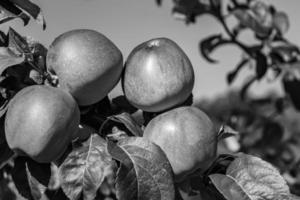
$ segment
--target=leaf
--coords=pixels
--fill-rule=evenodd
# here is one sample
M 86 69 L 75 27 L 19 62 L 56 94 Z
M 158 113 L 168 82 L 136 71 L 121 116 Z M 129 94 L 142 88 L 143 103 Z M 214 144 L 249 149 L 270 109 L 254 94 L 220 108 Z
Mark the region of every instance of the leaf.
M 7 35 L 2 31 L 0 31 L 0 46 L 6 46 L 7 39 Z M 0 8 L 1 10 L 1 6 Z
M 122 163 L 118 171 L 116 183 L 117 197 L 120 200 L 130 200 L 134 199 L 141 200 L 171 200 L 175 198 L 175 193 L 172 168 L 166 156 L 160 147 L 141 137 L 129 137 L 120 141 L 116 144 L 112 142 L 108 142 L 108 150 L 112 157 Z
M 29 200 L 38 200 L 41 195 L 41 190 L 40 186 L 36 180 L 32 177 L 31 177 L 26 164 L 26 158 L 24 157 L 17 157 L 14 163 L 14 167 L 12 171 L 12 178 L 19 193 L 24 197 Z
M 37 5 L 28 0 L 8 0 L 13 3 L 17 6 L 24 10 L 28 13 L 35 19 L 39 16 L 41 10 L 40 9 Z
M 162 0 L 156 0 L 156 4 L 159 6 L 163 5 L 162 4 Z
M 216 34 L 218 35 L 213 35 L 207 38 L 202 40 L 199 45 L 199 48 L 202 55 L 207 61 L 212 63 L 216 63 L 217 61 L 211 58 L 210 58 L 209 54 L 212 53 L 213 50 L 220 45 L 230 43 L 228 40 L 225 40 L 223 39 L 221 34 Z
M 124 112 L 133 113 L 137 111 L 138 109 L 131 105 L 128 101 L 124 95 L 119 95 L 121 96 L 116 97 L 113 99 L 112 100 L 113 105 L 114 105 L 119 109 L 117 110 L 122 110 Z
M 99 132 L 102 133 L 103 131 L 104 126 L 106 126 L 109 121 L 111 121 L 116 122 L 125 126 L 130 132 L 133 136 L 142 136 L 143 132 L 141 128 L 135 121 L 131 116 L 131 115 L 125 112 L 123 113 L 118 115 L 114 115 L 107 118 L 106 122 L 103 123 L 101 127 Z
M 0 74 L 2 74 L 8 67 L 13 66 L 19 64 L 20 64 L 25 61 L 25 57 L 23 56 L 17 55 L 12 51 L 9 48 L 5 47 L 0 47 Z
M 299 54 L 300 56 L 300 51 L 298 47 L 292 44 L 283 44 L 276 46 L 272 47 L 270 55 L 271 59 L 272 57 L 273 62 L 286 63 L 292 63 L 296 61 L 297 61 Z
M 239 72 L 249 61 L 248 59 L 244 59 L 237 65 L 236 69 L 235 69 L 227 74 L 227 83 L 230 84 L 233 82 Z
M 279 32 L 279 34 L 283 35 L 284 34 L 287 32 L 290 26 L 288 15 L 284 12 L 276 12 L 273 16 L 273 25 L 275 29 Z
M 28 23 L 30 19 L 30 17 L 24 13 L 23 14 L 22 10 L 17 7 L 12 3 L 7 0 L 1 0 L 0 3 L 0 24 L 7 22 L 16 18 L 19 18 L 23 20 L 24 25 L 25 27 Z
M 251 199 L 243 189 L 234 179 L 229 176 L 228 176 L 221 174 L 212 174 L 208 176 L 214 185 L 223 196 L 228 200 L 253 200 L 255 199 Z
M 47 48 L 43 45 L 37 41 L 33 39 L 30 37 L 26 37 L 26 40 L 28 44 L 30 50 L 33 56 L 33 62 L 35 66 L 40 70 L 37 70 L 41 73 L 43 73 L 47 72 L 46 65 Z
M 247 193 L 251 199 L 255 200 L 264 199 L 268 200 L 279 199 L 283 199 L 290 195 L 289 187 L 284 179 L 276 168 L 269 163 L 257 157 L 241 153 L 240 153 L 238 157 L 230 164 L 226 171 L 226 175 L 232 177 L 243 189 Z
M 5 9 L 1 9 L 5 16 L 6 14 L 7 16 L 6 18 L 2 18 L 8 20 L 20 17 L 24 21 L 24 25 L 27 25 L 30 19 L 29 15 L 33 17 L 37 22 L 38 24 L 42 25 L 43 29 L 45 29 L 46 25 L 45 20 L 41 12 L 41 10 L 39 6 L 33 3 L 29 0 L 2 0 L 0 4 L 0 6 Z M 4 19 L 3 22 L 5 22 Z
M 211 165 L 204 174 L 206 178 L 207 177 L 211 174 L 225 174 L 226 172 L 226 170 L 231 162 L 236 158 L 236 156 L 231 154 L 220 154 Z
M 19 34 L 13 29 L 11 28 L 9 28 L 8 35 L 8 47 L 12 50 L 17 54 L 19 55 L 22 54 L 31 54 L 31 52 L 28 45 L 27 41 Z
M 244 26 L 249 28 L 254 31 L 257 36 L 261 37 L 265 37 L 269 35 L 272 29 L 272 15 L 271 13 L 268 5 L 261 1 L 253 1 L 249 8 L 245 7 L 238 7 L 232 11 L 232 13 L 240 23 Z
M 75 143 L 72 151 L 66 158 L 60 167 L 59 172 L 61 186 L 64 192 L 69 199 L 73 200 L 77 200 L 82 194 L 84 200 L 92 200 L 96 197 L 97 191 L 106 176 L 110 171 L 113 164 L 111 156 L 108 153 L 106 148 L 107 144 L 106 141 L 96 134 L 93 134 L 86 142 L 82 143 Z
M 46 187 L 40 184 L 40 182 L 34 177 L 32 175 L 28 168 L 28 164 L 26 161 L 26 172 L 28 181 L 30 188 L 30 192 L 34 200 L 40 200 L 42 197 L 46 189 Z
M 296 79 L 297 78 L 289 79 L 286 75 L 282 80 L 285 92 L 288 94 L 293 104 L 297 110 L 300 110 L 300 93 L 298 92 L 300 87 L 300 80 Z
M 40 183 L 46 187 L 48 186 L 51 175 L 51 164 L 49 163 L 38 163 L 33 160 L 32 160 L 28 158 L 26 161 L 27 166 L 30 173 L 32 177 L 33 177 Z
M 245 100 L 247 92 L 249 88 L 252 84 L 253 83 L 256 81 L 256 77 L 254 76 L 255 77 L 250 77 L 242 87 L 240 91 L 240 96 L 242 100 Z
M 16 196 L 15 192 L 16 193 L 12 188 L 10 183 L 11 183 L 10 177 L 4 177 L 4 173 L 1 174 L 0 183 L 0 199 L 3 200 L 16 200 Z
M 45 193 L 48 198 L 46 199 L 49 200 L 67 200 L 68 198 L 64 193 L 62 189 L 60 188 L 57 190 L 53 190 L 55 191 L 50 190 L 46 190 Z
M 175 18 L 180 20 L 184 20 L 186 23 L 187 24 L 196 22 L 196 17 L 203 14 L 208 12 L 209 8 L 210 7 L 206 5 L 201 3 L 197 0 L 178 0 L 173 2 L 175 3 L 175 4 L 172 10 L 172 12 Z
M 256 76 L 258 80 L 262 78 L 266 73 L 268 68 L 267 59 L 265 55 L 259 52 L 257 52 L 255 57 L 256 61 Z

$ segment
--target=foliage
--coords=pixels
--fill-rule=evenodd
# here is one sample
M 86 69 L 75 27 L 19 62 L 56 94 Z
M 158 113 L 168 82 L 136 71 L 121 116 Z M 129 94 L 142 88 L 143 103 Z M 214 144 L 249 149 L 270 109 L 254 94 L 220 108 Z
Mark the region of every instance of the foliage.
M 299 108 L 299 98 L 296 92 L 299 80 L 298 74 L 299 68 L 299 60 L 300 50 L 296 45 L 284 37 L 289 28 L 289 22 L 288 15 L 282 11 L 278 10 L 273 6 L 269 5 L 262 1 L 256 0 L 231 0 L 227 1 L 213 0 L 195 0 L 191 1 L 183 0 L 175 0 L 173 10 L 174 16 L 180 19 L 184 19 L 187 24 L 196 22 L 196 17 L 207 14 L 215 18 L 223 27 L 226 34 L 215 34 L 211 35 L 206 38 L 201 40 L 199 44 L 199 49 L 202 55 L 208 62 L 213 63 L 218 62 L 209 56 L 214 50 L 225 45 L 230 44 L 234 45 L 240 48 L 242 52 L 242 56 L 235 69 L 228 73 L 227 78 L 228 84 L 231 84 L 242 69 L 248 65 L 254 65 L 255 75 L 247 80 L 241 90 L 241 96 L 246 97 L 247 89 L 256 81 L 258 81 L 267 76 L 267 72 L 270 71 L 274 74 L 273 80 L 281 79 L 283 85 L 286 93 L 296 108 Z M 246 30 L 250 30 L 256 41 L 248 45 L 242 35 Z M 235 22 L 228 23 L 234 18 Z
M 258 157 L 273 161 L 265 154 L 261 154 L 257 157 L 245 153 L 259 154 L 253 151 L 264 152 L 265 148 L 271 148 L 274 156 L 279 162 L 284 155 L 278 156 L 279 146 L 284 148 L 286 143 L 294 141 L 293 133 L 287 136 L 280 131 L 284 122 L 283 118 L 276 118 L 257 114 L 264 113 L 249 107 L 249 102 L 240 101 L 240 98 L 228 101 L 222 99 L 211 104 L 201 102 L 200 106 L 214 119 L 217 125 L 226 124 L 235 128 L 238 132 L 224 125 L 219 132 L 220 148 L 230 138 L 240 137 L 243 153 L 230 152 L 230 154 L 220 154 L 205 172 L 196 171 L 187 179 L 180 183 L 175 183 L 173 171 L 166 155 L 160 147 L 142 137 L 144 128 L 151 119 L 160 114 L 140 111 L 130 105 L 124 96 L 119 96 L 111 100 L 107 97 L 92 105 L 80 107 L 81 116 L 81 123 L 91 127 L 92 134 L 87 138 L 73 140 L 62 157 L 51 163 L 38 163 L 27 157 L 18 155 L 10 150 L 6 142 L 4 131 L 4 119 L 8 103 L 15 94 L 23 88 L 36 84 L 57 87 L 57 79 L 48 73 L 45 61 L 47 50 L 42 44 L 27 37 L 23 37 L 11 28 L 7 33 L 0 31 L 0 150 L 0 199 L 24 199 L 35 200 L 39 199 L 60 200 L 69 199 L 73 200 L 82 199 L 86 200 L 99 199 L 109 200 L 114 199 L 141 199 L 145 200 L 172 199 L 178 200 L 192 198 L 213 200 L 220 199 L 292 199 L 300 199 L 290 192 L 289 185 L 294 193 L 294 185 L 282 177 L 280 173 L 296 173 L 298 159 L 293 160 L 288 171 L 283 172 L 281 166 L 279 172 L 274 166 Z M 288 25 L 285 14 L 265 5 L 256 5 L 254 1 L 242 3 L 232 0 L 226 8 L 230 14 L 244 20 L 231 31 L 228 27 L 222 14 L 224 5 L 219 0 L 203 1 L 191 0 L 193 1 L 176 0 L 173 12 L 182 15 L 187 23 L 195 22 L 197 16 L 207 13 L 216 17 L 227 31 L 229 39 L 221 35 L 214 35 L 200 42 L 200 49 L 205 58 L 210 62 L 217 62 L 208 55 L 217 47 L 228 43 L 237 45 L 247 54 L 237 68 L 241 68 L 251 61 L 256 61 L 256 75 L 253 80 L 258 80 L 265 76 L 267 70 L 271 69 L 285 75 L 286 88 L 294 104 L 297 97 L 293 96 L 295 86 L 298 82 L 292 76 L 291 70 L 279 66 L 289 64 L 296 70 L 299 51 L 297 47 L 290 44 L 283 36 L 287 29 Z M 32 17 L 45 28 L 45 23 L 39 7 L 30 0 L 1 0 L 0 5 L 0 24 L 16 18 L 23 20 L 26 26 Z M 247 46 L 237 39 L 239 34 L 246 26 L 256 33 L 256 37 L 261 44 L 253 46 Z M 285 105 L 287 99 L 266 99 L 274 103 L 276 111 L 286 112 Z M 268 139 L 274 128 L 282 140 L 271 140 L 270 144 L 256 142 Z M 180 106 L 193 104 L 193 96 L 191 96 Z M 229 75 L 229 82 L 233 81 L 239 69 Z M 264 133 L 256 137 L 249 136 L 248 132 Z M 272 25 L 266 19 L 270 10 Z M 262 128 L 262 132 L 258 132 L 255 128 Z M 239 94 L 229 96 L 239 98 Z M 269 46 L 269 51 L 262 51 Z M 161 0 L 156 3 L 161 4 Z
M 227 74 L 227 84 L 232 84 L 242 69 L 248 66 L 254 70 L 253 77 L 246 79 L 243 86 L 238 91 L 230 91 L 213 99 L 205 99 L 194 104 L 209 114 L 218 125 L 226 124 L 235 129 L 233 136 L 220 142 L 219 152 L 235 152 L 240 151 L 258 156 L 270 162 L 278 168 L 288 183 L 292 192 L 299 195 L 299 177 L 298 173 L 299 159 L 299 130 L 298 125 L 299 111 L 299 95 L 297 91 L 299 87 L 299 47 L 285 37 L 290 25 L 288 15 L 284 12 L 262 1 L 256 0 L 230 0 L 226 1 L 214 0 L 196 0 L 192 1 L 182 0 L 175 0 L 172 12 L 175 18 L 182 20 L 187 24 L 196 24 L 196 18 L 206 14 L 215 18 L 225 30 L 224 34 L 213 34 L 199 41 L 199 50 L 204 59 L 211 64 L 218 62 L 210 56 L 214 50 L 228 44 L 237 46 L 243 53 L 235 68 Z M 279 96 L 272 92 L 259 99 L 252 98 L 248 91 L 252 84 L 265 78 L 271 74 L 273 75 L 272 80 L 280 80 L 285 91 L 286 96 Z M 250 43 L 242 36 L 245 32 L 253 34 L 254 42 Z

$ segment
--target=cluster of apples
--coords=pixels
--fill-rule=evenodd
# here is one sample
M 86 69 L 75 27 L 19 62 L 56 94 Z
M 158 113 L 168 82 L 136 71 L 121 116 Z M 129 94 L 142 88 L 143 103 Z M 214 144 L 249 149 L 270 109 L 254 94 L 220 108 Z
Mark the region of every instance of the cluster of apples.
M 87 106 L 99 102 L 114 88 L 120 79 L 122 80 L 122 87 L 125 96 L 130 103 L 137 108 L 149 112 L 162 112 L 147 125 L 143 136 L 160 146 L 166 154 L 173 168 L 176 180 L 181 180 L 190 173 L 201 168 L 205 169 L 216 156 L 216 132 L 212 123 L 207 115 L 199 109 L 189 106 L 174 108 L 182 103 L 191 95 L 194 84 L 194 73 L 192 65 L 187 56 L 179 46 L 171 40 L 166 38 L 158 38 L 147 41 L 134 48 L 123 66 L 123 55 L 116 45 L 105 36 L 95 30 L 79 29 L 66 32 L 57 37 L 50 46 L 47 55 L 46 63 L 48 72 L 59 79 L 57 87 L 42 85 L 36 85 L 27 87 L 18 92 L 10 102 L 5 120 L 5 134 L 9 147 L 20 155 L 28 156 L 38 162 L 42 163 L 55 161 L 63 154 L 67 147 L 79 134 L 80 116 L 79 106 Z

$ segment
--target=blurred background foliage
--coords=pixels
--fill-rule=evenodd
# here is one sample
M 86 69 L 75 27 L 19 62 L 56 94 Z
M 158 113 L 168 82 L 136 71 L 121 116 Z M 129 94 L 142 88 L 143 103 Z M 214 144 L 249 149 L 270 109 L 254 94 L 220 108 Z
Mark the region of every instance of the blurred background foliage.
M 202 57 L 212 64 L 216 62 L 210 55 L 214 50 L 228 44 L 235 45 L 241 50 L 241 58 L 236 58 L 238 65 L 224 77 L 229 85 L 234 81 L 243 67 L 249 67 L 253 71 L 244 82 L 240 89 L 227 91 L 213 98 L 194 100 L 194 105 L 205 111 L 214 121 L 218 128 L 225 124 L 237 131 L 233 136 L 219 142 L 219 153 L 231 153 L 240 151 L 258 156 L 276 166 L 284 176 L 290 186 L 292 193 L 300 195 L 300 111 L 300 90 L 299 64 L 300 52 L 297 45 L 284 37 L 290 26 L 288 14 L 261 0 L 230 0 L 226 1 L 216 0 L 173 0 L 174 5 L 172 13 L 176 19 L 182 20 L 187 24 L 202 25 L 197 23 L 197 18 L 207 14 L 215 18 L 223 27 L 226 34 L 212 34 L 205 38 L 199 38 L 199 50 Z M 266 91 L 260 96 L 252 95 L 249 91 L 250 86 L 267 77 L 271 81 L 281 81 L 281 88 Z M 238 37 L 245 31 L 251 31 L 255 42 L 243 41 L 243 37 Z M 156 4 L 160 5 L 164 2 L 157 0 Z M 277 91 L 284 89 L 282 93 Z M 231 23 L 233 18 L 235 22 Z

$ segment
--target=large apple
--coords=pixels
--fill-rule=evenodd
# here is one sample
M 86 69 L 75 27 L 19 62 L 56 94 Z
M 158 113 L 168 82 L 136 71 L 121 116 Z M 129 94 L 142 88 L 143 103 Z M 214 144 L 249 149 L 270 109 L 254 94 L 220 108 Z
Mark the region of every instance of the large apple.
M 143 43 L 134 48 L 128 57 L 126 62 L 122 81 L 122 85 L 125 96 L 132 105 L 142 110 L 149 112 L 157 112 L 165 110 L 184 102 L 188 98 L 192 91 L 194 84 L 194 73 L 192 65 L 188 57 L 178 45 L 172 40 L 165 38 L 156 38 Z
M 78 29 L 63 33 L 55 39 L 49 48 L 46 61 L 49 72 L 58 76 L 59 83 L 59 87 L 71 93 L 80 105 L 89 105 L 97 102 L 104 98 L 113 88 L 116 85 L 120 78 L 123 67 L 123 57 L 119 49 L 115 45 L 115 44 L 106 37 L 100 33 L 92 30 L 84 29 Z
M 175 181 L 180 182 L 184 180 L 196 170 L 203 171 L 207 169 L 216 157 L 217 143 L 217 133 L 211 120 L 204 112 L 195 107 L 190 106 L 186 106 L 173 109 L 157 116 L 149 122 L 144 131 L 143 137 L 148 139 L 158 145 L 165 152 L 167 157 L 169 160 L 175 175 Z
M 10 148 L 19 154 L 28 156 L 38 162 L 49 162 L 54 161 L 62 155 L 71 141 L 74 135 L 78 130 L 80 115 L 79 109 L 77 104 L 73 97 L 68 93 L 60 89 L 48 86 L 35 85 L 24 88 L 15 95 L 9 104 L 5 120 L 5 134 L 7 142 Z

